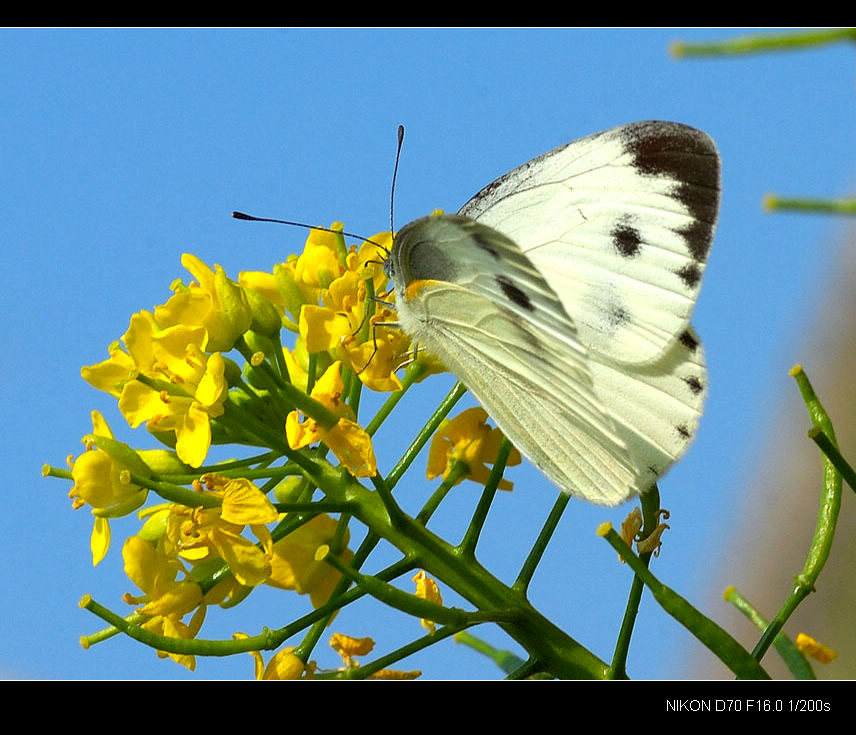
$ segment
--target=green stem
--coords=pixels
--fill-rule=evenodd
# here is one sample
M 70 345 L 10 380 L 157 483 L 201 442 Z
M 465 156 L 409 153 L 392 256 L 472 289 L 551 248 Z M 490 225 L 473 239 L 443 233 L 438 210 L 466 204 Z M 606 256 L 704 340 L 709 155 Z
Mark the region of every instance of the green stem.
M 798 679 L 816 679 L 815 674 L 810 664 L 797 647 L 784 633 L 780 632 L 775 638 L 773 644 L 793 675 Z M 763 632 L 769 624 L 755 607 L 733 587 L 729 587 L 723 592 L 724 599 L 732 604 Z
M 609 523 L 603 523 L 597 533 L 603 536 L 641 579 L 664 610 L 684 626 L 718 657 L 741 679 L 768 679 L 769 677 L 759 664 L 738 642 L 716 623 L 705 616 L 685 599 L 659 581 L 614 530 Z
M 48 464 L 44 464 L 42 467 L 41 473 L 43 477 L 56 477 L 68 480 L 74 480 L 71 471 L 54 467 Z
M 86 649 L 93 645 L 104 641 L 122 632 L 118 627 L 111 626 L 95 633 L 85 636 L 81 636 L 80 641 L 83 648 Z M 134 612 L 124 618 L 127 623 L 131 625 L 136 625 L 143 622 L 149 617 L 138 612 Z
M 275 373 L 267 362 L 262 362 L 256 369 L 259 375 L 266 380 L 272 394 L 278 393 L 283 396 L 288 404 L 295 407 L 304 414 L 316 420 L 324 429 L 329 429 L 338 422 L 339 418 L 334 412 L 290 383 L 282 379 Z M 236 346 L 249 363 L 252 354 L 250 348 L 241 339 Z M 310 367 L 312 367 L 311 358 L 310 354 Z
M 723 41 L 707 42 L 673 42 L 669 49 L 672 55 L 678 57 L 740 55 L 763 52 L 789 50 L 823 45 L 845 41 L 856 42 L 856 29 L 848 28 L 844 29 L 814 30 L 796 32 L 772 33 L 744 36 Z
M 760 638 L 753 651 L 754 658 L 760 661 L 790 616 L 798 606 L 815 588 L 815 583 L 830 553 L 841 502 L 842 488 L 842 477 L 830 460 L 823 455 L 823 486 L 815 531 L 803 570 L 795 577 L 795 583 L 791 593 Z M 813 425 L 820 428 L 832 443 L 836 445 L 835 433 L 828 415 L 819 400 L 808 378 L 800 365 L 795 365 L 790 372 L 797 384 L 806 406 Z
M 378 495 L 385 507 L 390 521 L 394 525 L 398 525 L 403 517 L 405 515 L 393 497 L 389 488 L 383 478 L 379 474 L 370 478 L 374 485 Z
M 467 646 L 489 658 L 506 674 L 510 674 L 520 669 L 526 662 L 510 651 L 496 648 L 485 641 L 471 634 L 466 630 L 462 630 L 454 635 L 456 642 Z
M 512 587 L 521 594 L 525 596 L 534 573 L 571 497 L 568 493 L 560 493 L 555 502 L 547 518 Z
M 609 674 L 609 678 L 616 679 L 627 679 L 626 663 L 633 631 L 638 613 L 645 582 L 637 575 L 633 576 L 624 615 L 617 639 Z M 655 531 L 660 521 L 660 502 L 658 486 L 655 482 L 641 497 L 641 501 L 643 516 L 643 528 L 641 534 L 643 540 Z M 647 569 L 652 553 L 648 552 L 639 555 L 639 559 Z
M 809 438 L 813 440 L 851 488 L 852 490 L 856 491 L 856 472 L 841 454 L 838 449 L 824 432 L 822 428 L 818 426 L 814 426 L 808 432 Z
M 356 571 L 329 552 L 322 555 L 323 550 L 319 550 L 316 560 L 320 557 L 344 575 L 349 577 L 357 586 L 385 604 L 415 617 L 444 625 L 465 626 L 483 622 L 508 622 L 516 619 L 515 610 L 501 611 L 467 611 L 459 608 L 447 607 L 406 592 L 372 575 L 366 575 Z
M 508 457 L 513 447 L 511 443 L 507 438 L 503 437 L 489 476 L 475 511 L 459 548 L 463 556 L 467 558 L 474 558 L 479 537 L 496 493 L 497 487 L 502 477 Z
M 399 661 L 447 638 L 457 634 L 468 625 L 465 624 L 453 626 L 445 626 L 436 630 L 433 634 L 423 636 L 369 663 L 349 669 L 341 678 L 354 679 L 365 679 L 382 670 L 387 669 Z
M 188 489 L 182 486 L 141 476 L 131 471 L 130 476 L 131 483 L 152 490 L 165 500 L 192 508 L 198 507 L 215 508 L 222 506 L 222 498 Z
M 470 471 L 466 463 L 456 459 L 454 459 L 448 475 L 433 493 L 414 519 L 425 526 L 439 505 L 451 489 L 457 484 L 458 480 L 467 475 Z
M 439 425 L 467 390 L 461 383 L 456 383 L 417 435 L 406 451 L 386 477 L 386 485 L 391 491 L 415 459 L 421 450 L 433 435 Z
M 271 631 L 266 631 L 259 635 L 239 640 L 207 640 L 174 638 L 156 634 L 130 622 L 93 600 L 88 594 L 80 600 L 80 607 L 98 616 L 130 637 L 158 650 L 181 654 L 213 656 L 224 656 L 254 651 L 267 650 L 275 647 Z
M 769 193 L 763 200 L 763 206 L 768 211 L 793 211 L 813 213 L 828 213 L 850 215 L 856 215 L 856 198 L 823 199 L 802 197 L 783 197 Z
M 284 432 L 280 434 L 272 430 L 249 413 L 240 409 L 227 401 L 224 405 L 226 411 L 217 419 L 227 426 L 232 426 L 245 431 L 249 430 L 257 436 L 260 444 L 273 447 L 288 459 L 310 475 L 316 474 L 319 470 L 321 462 L 298 450 L 291 450 L 285 439 Z
M 284 356 L 280 332 L 275 335 L 270 337 L 275 347 L 274 356 L 274 361 L 280 381 L 285 382 L 289 382 L 289 375 Z
M 407 391 L 424 373 L 424 367 L 422 363 L 417 362 L 408 367 L 402 380 L 402 388 L 389 396 L 370 422 L 365 428 L 369 436 L 373 436 Z
M 353 480 L 342 497 L 359 501 L 360 510 L 354 514 L 373 534 L 386 540 L 401 551 L 410 563 L 423 569 L 459 594 L 489 619 L 504 619 L 501 627 L 541 664 L 542 668 L 562 678 L 604 678 L 607 665 L 537 612 L 523 596 L 506 586 L 473 560 L 465 560 L 457 550 L 409 517 L 404 516 L 400 525 L 391 525 L 385 508 L 376 494 Z M 325 470 L 318 479 L 319 485 L 334 501 L 339 490 L 335 484 L 326 485 L 330 470 Z

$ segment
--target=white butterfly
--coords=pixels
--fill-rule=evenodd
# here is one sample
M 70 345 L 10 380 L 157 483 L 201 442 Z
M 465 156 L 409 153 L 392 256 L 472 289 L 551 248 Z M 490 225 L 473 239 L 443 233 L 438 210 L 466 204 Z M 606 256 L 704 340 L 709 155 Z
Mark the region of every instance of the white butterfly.
M 694 436 L 708 385 L 702 346 L 689 324 L 714 232 L 720 193 L 719 157 L 712 139 L 702 132 L 677 123 L 650 121 L 622 126 L 569 143 L 520 166 L 485 187 L 455 215 L 429 216 L 406 225 L 397 235 L 384 267 L 394 284 L 399 323 L 412 339 L 438 357 L 469 389 L 511 441 L 563 491 L 602 505 L 615 505 L 645 491 L 683 453 Z

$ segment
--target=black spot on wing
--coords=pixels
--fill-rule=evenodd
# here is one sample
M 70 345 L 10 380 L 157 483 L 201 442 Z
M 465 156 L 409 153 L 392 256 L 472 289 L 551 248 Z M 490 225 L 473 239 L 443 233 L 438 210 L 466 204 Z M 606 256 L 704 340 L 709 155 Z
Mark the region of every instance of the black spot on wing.
M 695 288 L 699 283 L 702 276 L 700 269 L 696 264 L 689 264 L 680 269 L 675 272 L 688 288 Z
M 689 429 L 684 425 L 679 425 L 674 427 L 683 440 L 688 440 L 691 438 L 691 433 Z
M 497 275 L 495 279 L 505 295 L 515 304 L 529 311 L 534 311 L 534 307 L 528 295 L 522 290 L 510 279 L 503 275 Z
M 698 341 L 693 334 L 689 330 L 685 330 L 679 337 L 679 341 L 691 352 L 695 352 L 698 347 Z
M 614 330 L 626 324 L 630 321 L 630 316 L 626 309 L 620 304 L 613 304 L 608 317 L 608 323 L 612 330 Z
M 683 379 L 690 389 L 693 394 L 697 395 L 703 391 L 703 384 L 701 380 L 696 376 L 691 376 L 683 378 Z
M 633 226 L 631 218 L 625 218 L 618 222 L 610 233 L 613 245 L 620 255 L 626 258 L 632 258 L 639 254 L 641 247 L 641 237 L 639 231 Z

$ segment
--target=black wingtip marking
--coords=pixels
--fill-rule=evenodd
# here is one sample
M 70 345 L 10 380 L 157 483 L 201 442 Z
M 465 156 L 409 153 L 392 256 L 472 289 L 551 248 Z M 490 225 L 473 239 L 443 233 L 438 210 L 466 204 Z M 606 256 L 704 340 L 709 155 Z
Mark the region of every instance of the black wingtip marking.
M 717 218 L 720 194 L 720 160 L 713 141 L 704 133 L 691 127 L 676 123 L 647 122 L 629 126 L 625 132 L 624 143 L 634 159 L 634 166 L 643 174 L 671 179 L 677 184 L 673 194 L 687 209 L 695 221 L 693 225 L 681 231 L 686 240 L 689 252 L 696 261 L 705 262 L 712 243 L 714 224 Z
M 677 123 L 651 122 L 628 126 L 625 130 L 625 145 L 634 157 L 634 166 L 645 174 L 656 176 L 666 176 L 675 180 L 718 191 L 719 187 L 719 158 L 712 140 L 704 133 L 688 126 Z
M 631 258 L 637 256 L 640 251 L 642 242 L 639 231 L 627 220 L 622 220 L 611 231 L 612 242 L 619 254 L 626 258 Z
M 690 226 L 679 231 L 686 241 L 687 247 L 693 259 L 700 263 L 706 262 L 710 248 L 712 244 L 714 227 L 709 221 L 705 221 L 697 218 Z
M 689 429 L 684 425 L 679 425 L 674 427 L 683 440 L 688 440 L 691 438 L 691 433 Z
M 529 311 L 534 311 L 534 307 L 528 295 L 507 277 L 503 275 L 497 275 L 495 279 L 505 295 L 515 304 Z

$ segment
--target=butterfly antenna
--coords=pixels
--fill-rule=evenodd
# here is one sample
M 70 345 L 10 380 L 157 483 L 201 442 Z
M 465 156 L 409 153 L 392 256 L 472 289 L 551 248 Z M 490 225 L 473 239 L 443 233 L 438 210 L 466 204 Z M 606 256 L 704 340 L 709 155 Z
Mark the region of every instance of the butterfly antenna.
M 394 226 L 394 201 L 396 181 L 400 157 L 404 136 L 404 126 L 399 124 L 397 134 L 397 147 L 391 188 L 390 203 L 390 232 L 394 235 L 395 231 Z
M 298 227 L 306 229 L 314 229 L 355 238 L 372 244 L 382 250 L 386 251 L 385 247 L 375 241 L 360 235 L 341 230 L 335 230 L 330 228 L 298 222 L 271 218 L 259 217 L 237 211 L 232 211 L 231 216 L 236 219 L 259 222 L 265 222 L 281 224 Z

